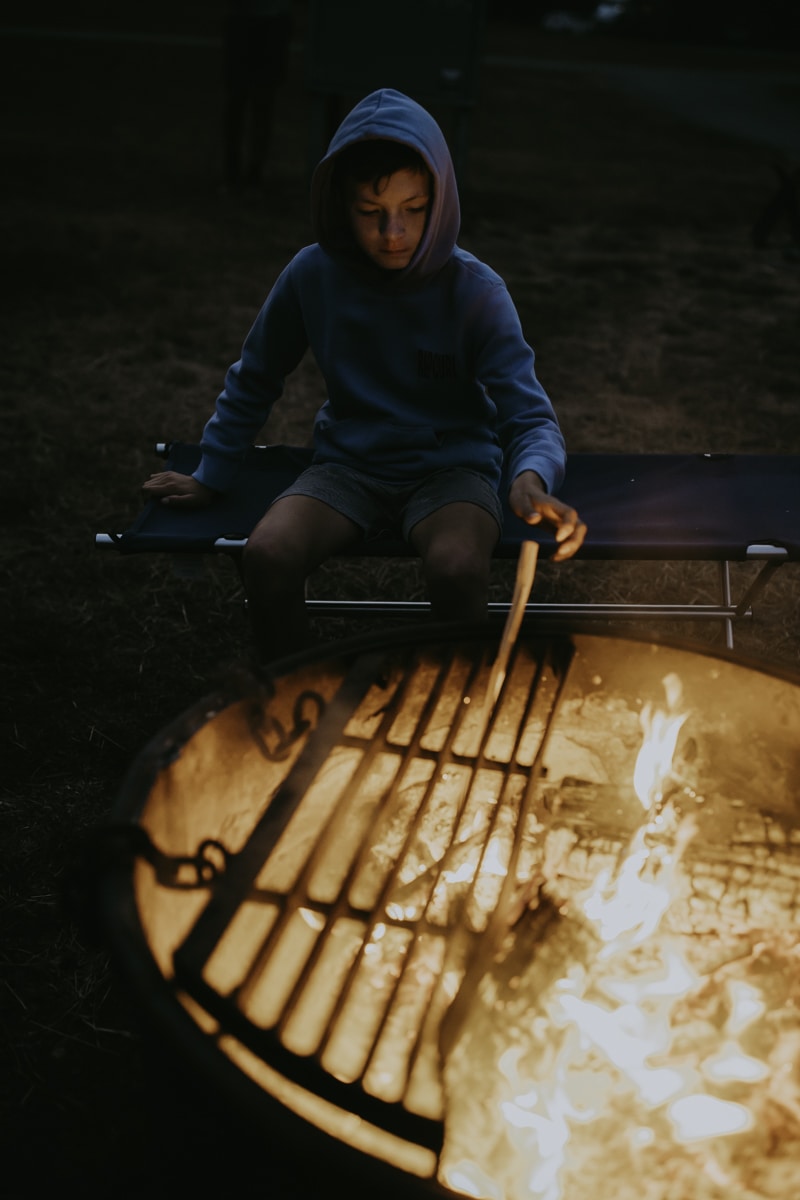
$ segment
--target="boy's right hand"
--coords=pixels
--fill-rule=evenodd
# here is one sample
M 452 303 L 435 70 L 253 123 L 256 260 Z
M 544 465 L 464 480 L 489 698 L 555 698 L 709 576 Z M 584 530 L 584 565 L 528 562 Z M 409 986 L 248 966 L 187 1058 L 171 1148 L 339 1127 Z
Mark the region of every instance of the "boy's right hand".
M 173 507 L 188 509 L 200 509 L 210 505 L 218 493 L 199 482 L 192 476 L 172 471 L 153 473 L 142 487 L 142 494 L 145 500 L 153 501 Z

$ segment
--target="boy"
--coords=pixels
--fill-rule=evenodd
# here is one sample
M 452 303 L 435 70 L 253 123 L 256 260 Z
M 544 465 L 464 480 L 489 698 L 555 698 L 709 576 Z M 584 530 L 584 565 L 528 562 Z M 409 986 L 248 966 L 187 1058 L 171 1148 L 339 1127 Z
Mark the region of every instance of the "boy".
M 240 360 L 231 367 L 201 441 L 202 461 L 192 477 L 166 472 L 152 475 L 143 490 L 146 498 L 188 508 L 206 505 L 229 485 L 242 455 L 283 390 L 284 379 L 311 346 L 329 393 L 314 422 L 314 463 L 271 507 L 250 535 L 243 557 L 244 578 L 257 653 L 265 661 L 300 647 L 306 639 L 305 580 L 311 571 L 358 539 L 395 526 L 420 556 L 432 613 L 438 620 L 477 620 L 486 613 L 491 557 L 502 526 L 501 477 L 504 461 L 511 508 L 524 520 L 554 527 L 558 561 L 572 556 L 581 545 L 586 531 L 576 512 L 550 494 L 564 477 L 565 447 L 554 411 L 534 372 L 534 358 L 505 285 L 495 272 L 456 245 L 461 215 L 452 161 L 441 129 L 424 109 L 401 93 L 384 88 L 363 99 L 342 122 L 312 180 L 311 203 L 316 243 L 301 250 L 280 275 L 245 341 Z

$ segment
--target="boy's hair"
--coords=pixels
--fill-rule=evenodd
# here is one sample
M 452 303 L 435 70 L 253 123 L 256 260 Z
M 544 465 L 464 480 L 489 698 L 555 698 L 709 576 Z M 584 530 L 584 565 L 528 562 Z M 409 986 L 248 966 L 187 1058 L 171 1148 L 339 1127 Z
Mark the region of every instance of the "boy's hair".
M 327 239 L 329 244 L 350 255 L 355 249 L 349 217 L 350 190 L 353 184 L 370 182 L 376 194 L 380 194 L 388 177 L 400 170 L 420 171 L 426 175 L 433 191 L 433 175 L 424 159 L 416 150 L 404 143 L 387 139 L 365 139 L 345 147 L 336 157 L 330 177 L 327 208 Z
M 351 182 L 361 183 L 370 182 L 375 192 L 380 193 L 380 183 L 396 172 L 402 170 L 420 171 L 430 178 L 431 174 L 426 162 L 416 150 L 404 143 L 387 139 L 369 139 L 350 144 L 337 156 L 334 169 L 334 186 L 339 195 L 344 198 L 347 184 Z

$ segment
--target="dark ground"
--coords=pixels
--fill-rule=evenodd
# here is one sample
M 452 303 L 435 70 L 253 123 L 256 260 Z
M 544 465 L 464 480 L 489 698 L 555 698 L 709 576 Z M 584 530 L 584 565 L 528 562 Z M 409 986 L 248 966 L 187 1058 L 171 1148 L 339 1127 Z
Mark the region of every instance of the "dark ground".
M 95 531 L 122 527 L 133 512 L 158 438 L 196 439 L 230 361 L 276 273 L 306 238 L 306 98 L 299 50 L 281 97 L 272 176 L 263 193 L 234 200 L 220 191 L 220 109 L 216 5 L 209 2 L 182 16 L 178 5 L 113 6 L 115 28 L 190 37 L 181 42 L 2 36 L 5 100 L 2 272 L 7 322 L 2 372 L 6 430 L 2 553 L 6 753 L 2 794 L 2 1158 L 5 1194 L 25 1200 L 72 1189 L 84 1196 L 212 1195 L 251 1187 L 286 1200 L 321 1192 L 296 1166 L 276 1166 L 282 1133 L 238 1134 L 239 1120 L 155 1046 L 107 958 L 63 904 L 63 885 L 87 832 L 106 817 L 134 755 L 155 732 L 209 690 L 246 643 L 239 588 L 226 563 L 191 579 L 176 579 L 169 564 L 122 559 L 94 550 Z M 756 250 L 751 227 L 775 191 L 774 163 L 796 163 L 796 150 L 708 128 L 623 89 L 605 65 L 703 70 L 713 82 L 734 73 L 745 112 L 763 95 L 780 104 L 790 140 L 800 125 L 799 54 L 745 48 L 544 36 L 531 22 L 491 21 L 480 103 L 474 121 L 462 241 L 507 276 L 572 450 L 800 452 L 800 248 L 784 220 Z M 671 596 L 688 585 L 692 599 L 707 599 L 707 577 L 672 565 L 602 570 L 577 564 L 536 581 L 540 596 Z M 787 567 L 738 639 L 743 654 L 768 666 L 800 670 L 797 571 Z M 304 441 L 320 391 L 312 365 L 305 364 L 266 431 L 271 440 Z M 39 5 L 23 22 L 41 29 L 112 29 L 108 7 Z M 379 568 L 355 587 L 394 595 L 399 576 Z M 710 630 L 692 627 L 679 634 L 708 644 Z M 351 631 L 338 621 L 323 637 Z M 346 586 L 333 569 L 327 585 Z

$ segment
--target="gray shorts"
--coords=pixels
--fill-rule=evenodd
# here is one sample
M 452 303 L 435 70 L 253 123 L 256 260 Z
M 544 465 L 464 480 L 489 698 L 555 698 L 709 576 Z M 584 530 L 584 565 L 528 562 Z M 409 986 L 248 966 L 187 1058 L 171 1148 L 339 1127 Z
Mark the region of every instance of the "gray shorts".
M 495 488 L 477 472 L 461 468 L 444 469 L 423 477 L 398 484 L 379 481 L 347 466 L 332 463 L 313 465 L 303 471 L 294 483 L 276 499 L 291 495 L 304 495 L 320 500 L 359 526 L 366 539 L 400 535 L 407 542 L 414 526 L 445 505 L 458 502 L 473 503 L 486 511 L 496 520 L 499 535 L 503 522 L 502 506 Z

